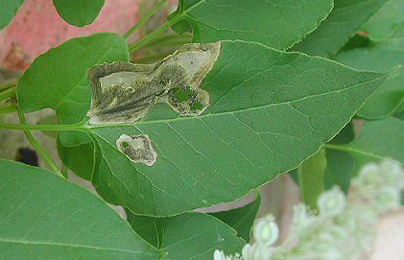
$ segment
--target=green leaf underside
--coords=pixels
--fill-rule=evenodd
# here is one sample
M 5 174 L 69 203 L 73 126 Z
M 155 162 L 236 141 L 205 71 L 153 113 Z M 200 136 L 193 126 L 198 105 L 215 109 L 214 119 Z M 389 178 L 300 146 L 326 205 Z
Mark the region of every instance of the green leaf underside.
M 211 213 L 209 214 L 219 219 L 233 228 L 237 231 L 238 236 L 246 241 L 250 241 L 250 232 L 256 218 L 258 211 L 260 207 L 260 201 L 261 201 L 259 196 L 252 202 L 242 207 L 226 211 Z
M 328 57 L 334 55 L 357 31 L 374 13 L 376 13 L 387 0 L 334 0 L 334 8 L 327 18 L 327 19 L 322 22 L 318 29 L 309 35 L 302 41 L 296 44 L 292 49 L 292 50 L 306 53 L 312 55 Z
M 126 259 L 147 259 L 154 260 L 159 258 L 163 255 L 144 241 L 131 230 L 130 226 L 102 201 L 86 190 L 58 177 L 49 171 L 6 160 L 0 159 L 0 199 L 1 203 L 0 214 L 0 254 L 3 259 Z
M 369 20 L 363 27 L 367 34 L 369 38 L 373 41 L 382 41 L 386 40 L 393 35 L 404 22 L 404 0 L 388 0 L 376 14 L 372 16 Z
M 404 164 L 404 155 L 403 151 L 404 143 L 404 121 L 394 118 L 387 118 L 387 119 L 375 121 L 366 121 L 360 134 L 356 140 L 344 147 L 346 152 L 355 158 L 355 169 L 354 173 L 356 173 L 361 166 L 366 163 L 371 162 L 379 161 L 386 158 L 393 159 L 403 164 Z
M 148 241 L 167 253 L 165 260 L 189 260 L 187 259 L 200 260 L 213 259 L 213 254 L 216 249 L 222 250 L 227 254 L 233 254 L 240 251 L 246 242 L 237 237 L 235 230 L 219 220 L 211 216 L 200 213 L 185 213 L 178 216 L 166 218 L 158 218 L 139 216 L 134 215 L 127 211 L 128 221 L 136 232 L 142 235 Z
M 97 149 L 97 168 L 93 175 L 92 181 L 98 192 L 110 203 L 123 205 L 136 214 L 152 216 L 166 216 L 176 214 L 196 208 L 234 200 L 247 194 L 250 190 L 271 180 L 279 174 L 294 168 L 319 149 L 323 143 L 329 140 L 345 125 L 373 91 L 382 83 L 386 76 L 381 74 L 357 71 L 325 59 L 308 57 L 302 54 L 280 52 L 257 43 L 223 41 L 221 54 L 213 69 L 204 80 L 202 87 L 210 93 L 211 101 L 207 113 L 197 117 L 181 117 L 163 104 L 156 105 L 144 119 L 131 126 L 103 127 L 92 129 Z M 136 135 L 144 133 L 149 136 L 157 155 L 157 162 L 151 167 L 138 163 L 133 163 L 117 149 L 115 142 L 121 134 Z
M 63 0 L 53 0 L 55 6 L 60 16 L 68 23 L 75 26 L 80 27 L 91 24 L 97 17 L 103 6 L 104 6 L 105 0 L 71 0 L 67 1 Z
M 315 154 L 302 163 L 300 167 L 298 168 L 299 184 L 301 192 L 302 201 L 313 210 L 317 210 L 317 200 L 319 196 L 324 190 L 324 177 L 327 164 L 325 149 L 323 147 L 319 152 Z
M 21 5 L 23 4 L 24 0 L 0 0 L 0 30 L 2 29 L 10 23 L 13 18 L 16 14 Z
M 335 56 L 335 60 L 336 60 L 354 68 L 380 72 L 387 71 L 395 66 L 403 64 L 404 60 L 404 36 L 398 37 L 391 38 L 391 39 L 383 43 L 367 48 L 354 49 L 354 50 L 343 52 Z M 402 66 L 388 78 L 379 89 L 375 91 L 375 92 L 357 114 L 363 118 L 372 119 L 378 119 L 386 117 L 394 113 L 400 106 L 404 99 L 404 69 Z M 404 31 L 404 24 L 400 30 Z
M 288 48 L 305 37 L 309 33 L 316 29 L 321 21 L 325 19 L 332 9 L 333 5 L 332 0 L 291 0 L 285 1 L 273 0 L 181 0 L 177 12 L 181 14 L 181 18 L 187 20 L 189 24 L 193 29 L 193 42 L 214 42 L 222 40 L 243 40 L 257 42 L 277 49 L 284 50 Z M 179 26 L 180 33 L 187 29 L 186 24 Z
M 50 50 L 36 58 L 29 69 L 28 68 L 18 82 L 17 94 L 20 107 L 23 112 L 31 112 L 46 108 L 51 108 L 55 110 L 61 124 L 79 123 L 87 113 L 90 104 L 91 94 L 90 86 L 87 80 L 86 73 L 87 70 L 97 64 L 116 61 L 128 61 L 129 57 L 128 47 L 124 39 L 117 35 L 112 33 L 100 33 L 86 37 L 74 38 Z M 78 144 L 89 142 L 88 137 L 83 133 L 61 133 L 61 141 L 63 145 L 67 146 L 80 145 Z

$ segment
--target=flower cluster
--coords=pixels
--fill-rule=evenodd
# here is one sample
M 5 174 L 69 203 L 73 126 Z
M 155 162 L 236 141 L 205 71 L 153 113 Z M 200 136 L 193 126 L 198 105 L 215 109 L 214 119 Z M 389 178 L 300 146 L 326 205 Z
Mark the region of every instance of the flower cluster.
M 317 200 L 318 214 L 313 214 L 304 204 L 294 205 L 291 233 L 287 239 L 279 246 L 274 246 L 279 236 L 279 230 L 274 217 L 270 215 L 258 221 L 253 229 L 254 244 L 247 244 L 243 249 L 241 255 L 227 256 L 222 251 L 216 250 L 214 254 L 215 260 L 330 260 L 344 260 L 355 259 L 371 252 L 373 248 L 374 240 L 376 236 L 376 226 L 379 215 L 387 211 L 400 207 L 400 195 L 404 187 L 404 170 L 400 164 L 391 160 L 384 160 L 380 164 L 372 163 L 365 165 L 360 171 L 357 177 L 352 180 L 353 188 L 348 197 L 336 186 L 332 189 L 324 192 Z

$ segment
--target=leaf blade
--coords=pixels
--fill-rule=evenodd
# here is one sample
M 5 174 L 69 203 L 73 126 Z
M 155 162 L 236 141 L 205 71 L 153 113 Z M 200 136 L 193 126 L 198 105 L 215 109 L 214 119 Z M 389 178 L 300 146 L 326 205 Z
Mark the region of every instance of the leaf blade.
M 105 0 L 90 1 L 88 0 L 72 0 L 68 1 L 60 0 L 53 0 L 54 6 L 56 7 L 57 11 L 62 18 L 68 23 L 77 27 L 83 27 L 92 23 L 96 19 L 98 15 L 105 3 Z
M 13 162 L 0 159 L 0 175 L 2 182 L 0 189 L 0 196 L 2 203 L 2 207 L 0 211 L 0 249 L 4 258 L 9 259 L 29 259 L 33 257 L 40 259 L 75 259 L 83 257 L 87 259 L 112 258 L 129 259 L 157 259 L 161 254 L 139 238 L 121 218 L 102 201 L 84 189 L 68 182 L 46 170 L 36 168 Z M 98 221 L 94 221 L 93 215 L 98 215 Z

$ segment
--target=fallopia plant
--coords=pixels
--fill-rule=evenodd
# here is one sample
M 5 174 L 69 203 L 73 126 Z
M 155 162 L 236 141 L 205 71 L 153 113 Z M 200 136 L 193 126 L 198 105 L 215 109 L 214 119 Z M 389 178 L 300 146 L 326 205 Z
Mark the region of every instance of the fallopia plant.
M 0 116 L 16 112 L 20 120 L 19 125 L 1 120 L 0 128 L 23 131 L 30 143 L 49 166 L 49 171 L 0 158 L 0 256 L 6 259 L 212 259 L 215 249 L 229 256 L 240 252 L 250 239 L 250 230 L 259 209 L 259 198 L 244 207 L 211 214 L 199 213 L 194 210 L 236 200 L 289 171 L 298 181 L 304 203 L 315 213 L 319 195 L 335 186 L 347 194 L 353 177 L 364 164 L 389 158 L 404 164 L 404 124 L 403 119 L 404 71 L 401 65 L 404 58 L 404 8 L 401 0 L 180 0 L 177 7 L 158 28 L 149 32 L 144 29 L 152 17 L 166 6 L 167 0 L 155 1 L 136 24 L 123 35 L 107 32 L 71 39 L 37 57 L 20 78 L 0 85 Z M 94 22 L 105 1 L 76 0 L 72 1 L 53 0 L 62 19 L 74 26 L 82 27 Z M 68 181 L 66 175 L 33 136 L 32 131 L 55 132 L 58 154 L 64 166 L 80 177 L 91 182 L 99 197 Z M 45 108 L 52 109 L 57 119 L 55 124 L 26 124 L 25 115 Z M 0 0 L 0 30 L 10 22 L 23 1 Z M 123 206 L 128 219 L 120 218 L 106 203 Z M 147 32 L 134 42 L 132 35 L 138 31 Z

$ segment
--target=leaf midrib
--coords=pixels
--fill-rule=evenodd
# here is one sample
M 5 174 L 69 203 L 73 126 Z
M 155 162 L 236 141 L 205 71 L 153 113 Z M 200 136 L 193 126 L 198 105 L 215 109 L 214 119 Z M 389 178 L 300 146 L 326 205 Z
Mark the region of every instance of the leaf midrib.
M 210 118 L 214 117 L 219 116 L 231 115 L 235 113 L 238 113 L 257 110 L 271 107 L 284 105 L 288 105 L 308 99 L 321 96 L 340 92 L 344 91 L 363 85 L 377 81 L 381 79 L 379 76 L 378 78 L 362 82 L 361 83 L 352 85 L 345 88 L 328 92 L 307 96 L 293 100 L 277 103 L 270 104 L 262 106 L 257 106 L 245 108 L 233 111 L 228 111 L 216 113 L 207 113 L 209 114 L 193 117 L 181 117 L 179 116 L 175 118 L 167 119 L 162 119 L 147 121 L 139 121 L 133 125 L 129 124 L 122 124 L 100 125 L 88 125 L 85 127 L 92 129 L 113 127 L 136 126 L 163 123 L 168 123 L 186 120 L 192 120 L 197 119 L 201 120 L 205 118 Z
M 45 242 L 38 242 L 32 241 L 16 240 L 0 238 L 0 243 L 4 243 L 19 244 L 27 246 L 27 245 L 38 246 L 48 246 L 63 247 L 80 248 L 84 249 L 101 250 L 108 251 L 121 252 L 128 253 L 136 255 L 142 254 L 145 255 L 154 255 L 150 253 L 145 253 L 141 251 L 137 251 L 114 248 L 106 247 L 99 247 L 87 245 L 67 244 L 62 243 L 58 243 L 52 242 L 53 243 Z

